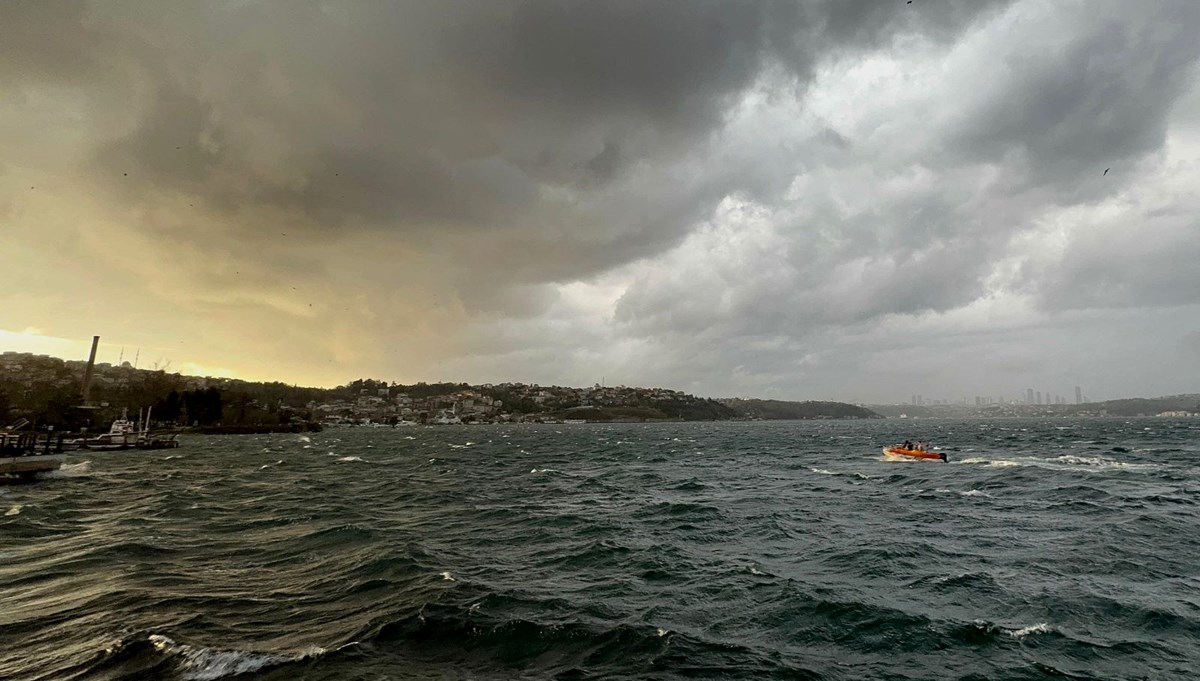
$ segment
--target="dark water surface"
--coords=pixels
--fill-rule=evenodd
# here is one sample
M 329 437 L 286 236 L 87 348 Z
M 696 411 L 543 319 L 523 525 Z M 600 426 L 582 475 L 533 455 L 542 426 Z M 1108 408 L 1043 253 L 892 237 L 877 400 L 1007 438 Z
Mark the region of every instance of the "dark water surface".
M 179 451 L 75 454 L 52 480 L 0 489 L 0 679 L 911 679 L 1193 679 L 1200 668 L 1200 420 L 1055 420 L 718 423 L 338 429 L 312 435 L 190 437 Z M 949 452 L 951 461 L 886 462 L 879 447 L 907 438 L 933 439 Z

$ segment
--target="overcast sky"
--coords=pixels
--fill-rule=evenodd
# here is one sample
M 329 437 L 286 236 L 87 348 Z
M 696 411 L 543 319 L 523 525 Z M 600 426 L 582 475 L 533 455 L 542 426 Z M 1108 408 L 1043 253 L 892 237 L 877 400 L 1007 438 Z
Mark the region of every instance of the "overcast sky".
M 71 2 L 4 0 L 0 16 L 0 348 L 84 358 L 91 335 L 102 336 L 101 361 L 138 354 L 141 367 L 328 386 L 363 377 L 405 382 L 441 380 L 663 386 L 703 395 L 882 402 L 1016 396 L 1028 388 L 1073 397 L 1076 384 L 1092 399 L 1200 392 L 1200 1 L 906 0 L 446 2 Z

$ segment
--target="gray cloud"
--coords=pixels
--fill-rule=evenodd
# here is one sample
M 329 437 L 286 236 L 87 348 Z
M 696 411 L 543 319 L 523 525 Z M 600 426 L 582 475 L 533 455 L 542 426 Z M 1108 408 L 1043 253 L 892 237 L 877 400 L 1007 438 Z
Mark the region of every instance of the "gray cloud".
M 576 365 L 594 364 L 707 393 L 750 387 L 781 396 L 798 383 L 840 398 L 837 376 L 864 375 L 854 395 L 868 398 L 868 371 L 901 382 L 955 380 L 937 369 L 937 324 L 1004 359 L 977 372 L 980 378 L 1036 363 L 1006 333 L 1080 310 L 1188 306 L 1200 302 L 1195 191 L 1171 180 L 1195 149 L 1179 135 L 1192 121 L 1181 102 L 1195 101 L 1200 12 L 1193 3 L 1091 3 L 816 0 L 805 2 L 613 2 L 265 3 L 5 3 L 0 6 L 0 81 L 13 95 L 0 116 L 38 134 L 0 133 L 0 143 L 17 151 L 0 166 L 0 205 L 11 220 L 42 220 L 49 209 L 13 193 L 29 174 L 53 177 L 92 202 L 93 218 L 162 258 L 189 257 L 161 286 L 196 294 L 209 312 L 227 296 L 240 324 L 251 323 L 255 294 L 300 334 L 336 312 L 339 337 L 371 336 L 365 347 L 400 343 L 408 359 L 378 351 L 366 364 L 402 373 L 443 360 L 442 369 L 482 373 L 490 362 L 577 382 Z M 896 340 L 897 319 L 926 335 Z M 927 371 L 885 370 L 890 360 Z M 1053 336 L 1068 343 L 1075 326 Z

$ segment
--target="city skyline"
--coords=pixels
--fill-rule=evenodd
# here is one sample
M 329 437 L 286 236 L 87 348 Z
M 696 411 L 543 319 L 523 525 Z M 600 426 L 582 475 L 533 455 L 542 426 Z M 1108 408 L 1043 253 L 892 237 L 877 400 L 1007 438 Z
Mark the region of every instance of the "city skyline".
M 714 2 L 265 3 L 93 2 L 0 2 L 0 250 L 0 348 L 85 358 L 90 337 L 100 334 L 105 362 L 126 353 L 185 372 L 328 387 L 367 375 L 403 382 L 436 381 L 654 385 L 701 395 L 889 403 L 914 393 L 952 399 L 1088 388 L 1091 397 L 1195 393 L 1200 356 L 1200 3 L 1047 2 L 1043 0 Z

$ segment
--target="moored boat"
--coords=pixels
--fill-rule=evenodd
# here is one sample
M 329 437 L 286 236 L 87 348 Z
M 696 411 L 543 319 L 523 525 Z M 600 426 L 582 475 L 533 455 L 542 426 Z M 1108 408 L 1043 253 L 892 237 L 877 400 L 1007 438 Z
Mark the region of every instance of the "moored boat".
M 111 426 L 109 432 L 92 438 L 81 438 L 75 441 L 80 447 L 88 449 L 126 449 L 135 447 L 143 435 L 128 418 L 123 415 L 120 419 L 115 420 Z
M 895 447 L 886 447 L 882 449 L 884 456 L 891 457 L 902 457 L 920 459 L 940 460 L 944 462 L 948 461 L 948 456 L 944 453 L 920 449 L 907 449 L 900 445 Z
M 22 424 L 8 428 L 0 429 L 0 482 L 31 480 L 38 474 L 59 470 L 65 459 L 63 437 L 59 435 L 56 442 L 52 432 L 38 433 L 22 427 L 29 424 L 23 420 Z
M 108 433 L 89 438 L 85 437 L 74 440 L 72 444 L 84 449 L 99 450 L 148 449 L 163 449 L 179 447 L 176 433 L 167 433 L 151 434 L 150 429 L 150 410 L 146 410 L 144 420 L 140 411 L 138 424 L 130 420 L 124 414 L 113 422 Z

